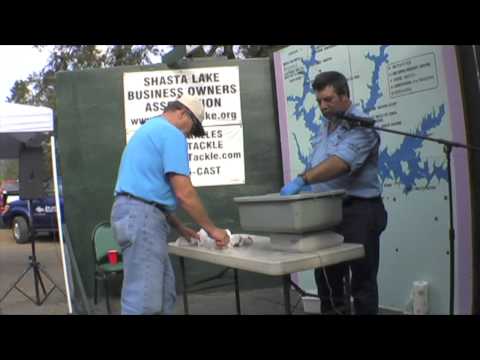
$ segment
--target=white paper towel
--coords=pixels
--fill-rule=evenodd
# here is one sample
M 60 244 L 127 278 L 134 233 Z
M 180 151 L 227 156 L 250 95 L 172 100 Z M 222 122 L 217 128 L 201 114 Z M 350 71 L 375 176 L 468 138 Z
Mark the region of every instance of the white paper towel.
M 176 240 L 176 245 L 181 246 L 192 246 L 201 247 L 209 249 L 215 249 L 216 245 L 215 240 L 209 237 L 207 233 L 204 229 L 202 229 L 196 233 L 199 235 L 199 239 L 191 238 L 187 240 L 186 238 L 180 237 Z M 231 234 L 230 230 L 226 229 L 226 231 L 230 238 L 227 248 L 240 247 L 244 247 L 252 245 L 254 236 L 246 234 Z
M 428 313 L 428 282 L 424 281 L 415 281 L 413 284 L 413 315 L 424 315 Z
M 405 312 L 406 314 L 423 315 L 428 314 L 428 281 L 414 281 L 407 306 Z

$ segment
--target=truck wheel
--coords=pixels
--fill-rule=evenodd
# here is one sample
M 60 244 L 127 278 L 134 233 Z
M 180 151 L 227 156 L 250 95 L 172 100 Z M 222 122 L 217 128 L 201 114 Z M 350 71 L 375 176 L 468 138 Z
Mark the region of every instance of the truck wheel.
M 13 236 L 16 242 L 17 243 L 21 244 L 26 243 L 29 241 L 30 237 L 30 231 L 29 226 L 26 219 L 20 216 L 18 216 L 13 219 L 12 226 Z

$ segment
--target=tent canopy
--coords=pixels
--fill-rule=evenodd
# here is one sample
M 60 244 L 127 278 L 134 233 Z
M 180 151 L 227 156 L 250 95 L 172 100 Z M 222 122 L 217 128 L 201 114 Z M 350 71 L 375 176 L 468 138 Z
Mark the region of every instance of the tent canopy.
M 53 131 L 53 110 L 49 108 L 45 107 L 8 103 L 0 103 L 0 159 L 14 159 L 19 157 L 20 150 L 23 144 L 29 147 L 35 146 L 39 146 L 46 133 Z

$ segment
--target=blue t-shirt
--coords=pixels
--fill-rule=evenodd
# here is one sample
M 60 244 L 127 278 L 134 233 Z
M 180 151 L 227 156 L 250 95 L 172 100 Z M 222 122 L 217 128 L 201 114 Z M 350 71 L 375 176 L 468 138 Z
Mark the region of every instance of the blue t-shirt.
M 311 163 L 313 167 L 333 155 L 337 156 L 349 164 L 350 168 L 350 172 L 328 181 L 316 183 L 311 185 L 311 190 L 315 192 L 321 192 L 341 189 L 345 189 L 348 195 L 369 198 L 381 195 L 381 186 L 378 177 L 378 151 L 380 140 L 378 133 L 373 129 L 358 127 L 350 128 L 349 124 L 345 122 L 341 122 L 334 131 L 328 134 L 328 120 L 321 128 L 319 134 L 314 140 L 312 144 L 314 150 L 312 154 Z M 358 116 L 367 117 L 357 106 L 353 106 L 345 113 L 350 113 Z
M 139 128 L 131 138 L 123 152 L 114 193 L 127 192 L 135 196 L 164 205 L 171 211 L 175 210 L 177 204 L 175 195 L 169 182 L 167 176 L 169 172 L 189 176 L 190 172 L 188 158 L 188 146 L 185 135 L 163 116 L 158 116 L 151 119 Z

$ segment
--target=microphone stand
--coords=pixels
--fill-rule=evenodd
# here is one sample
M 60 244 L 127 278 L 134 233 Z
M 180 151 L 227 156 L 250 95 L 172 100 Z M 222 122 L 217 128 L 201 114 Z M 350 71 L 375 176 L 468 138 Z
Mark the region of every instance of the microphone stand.
M 450 291 L 449 314 L 454 315 L 455 283 L 455 250 L 454 246 L 455 234 L 453 216 L 452 186 L 451 175 L 451 152 L 453 147 L 464 148 L 470 150 L 480 151 L 480 147 L 473 146 L 451 141 L 414 134 L 400 131 L 382 128 L 374 126 L 375 121 L 372 119 L 358 119 L 347 119 L 351 125 L 374 129 L 380 131 L 416 138 L 419 138 L 428 141 L 434 142 L 443 145 L 443 149 L 447 159 L 448 188 L 449 198 L 449 236 L 450 258 Z

